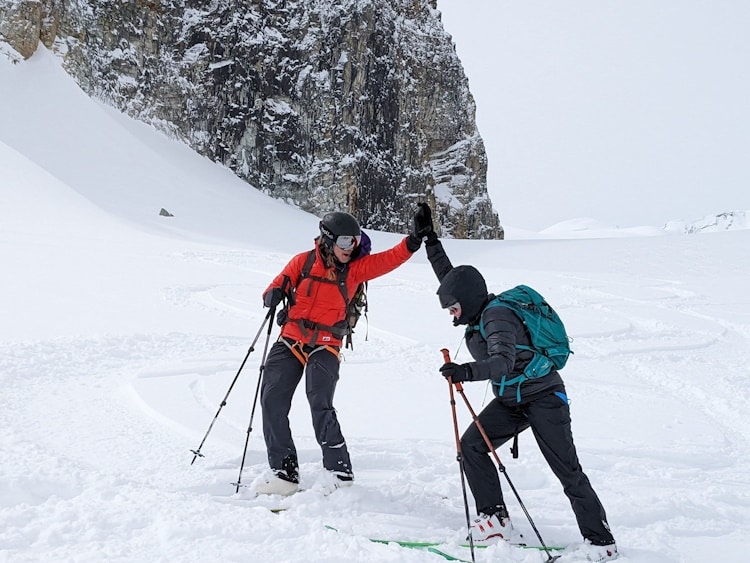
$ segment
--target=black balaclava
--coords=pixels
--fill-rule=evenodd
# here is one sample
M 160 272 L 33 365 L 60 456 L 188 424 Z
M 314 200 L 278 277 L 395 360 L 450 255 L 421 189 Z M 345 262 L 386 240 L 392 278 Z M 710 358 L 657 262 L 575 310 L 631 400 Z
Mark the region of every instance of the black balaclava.
M 442 308 L 448 308 L 457 301 L 461 307 L 461 316 L 453 321 L 455 325 L 469 324 L 477 318 L 483 309 L 488 297 L 486 282 L 478 270 L 472 266 L 462 265 L 450 270 L 442 280 L 437 292 Z

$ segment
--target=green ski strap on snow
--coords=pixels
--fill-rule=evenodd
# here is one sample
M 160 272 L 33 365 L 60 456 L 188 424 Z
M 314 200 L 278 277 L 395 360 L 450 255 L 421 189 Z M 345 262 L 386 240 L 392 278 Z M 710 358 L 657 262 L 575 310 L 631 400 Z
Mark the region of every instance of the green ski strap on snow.
M 449 554 L 436 548 L 437 543 L 421 542 L 398 541 L 394 541 L 382 539 L 369 539 L 372 543 L 395 544 L 403 548 L 423 550 L 440 556 L 450 561 L 455 561 L 467 563 L 471 563 L 466 560 Z M 474 546 L 477 547 L 488 547 L 486 546 Z
M 444 547 L 445 543 L 421 541 L 395 540 L 379 538 L 367 538 L 370 542 L 384 544 L 393 544 L 404 548 L 422 550 L 439 555 L 447 560 L 468 563 L 467 561 L 438 549 L 439 545 Z M 510 543 L 509 545 L 515 548 L 545 551 L 545 548 L 540 546 L 532 546 L 521 543 Z M 560 546 L 547 546 L 546 550 L 551 551 L 561 551 L 567 548 Z M 474 544 L 474 549 L 483 549 L 491 546 L 489 545 L 480 545 Z M 325 528 L 334 531 L 339 532 L 339 530 L 329 525 L 325 525 Z M 470 544 L 460 544 L 459 547 L 469 549 Z
M 375 543 L 392 544 L 407 548 L 429 550 L 438 546 L 446 545 L 444 543 L 397 540 L 380 539 L 368 538 L 368 540 Z M 546 549 L 541 546 L 529 545 L 522 543 L 508 543 L 512 547 L 522 549 L 543 551 Z M 546 550 L 555 551 L 562 551 L 567 548 L 563 546 L 547 546 Z M 484 549 L 496 544 L 474 544 L 474 549 Z M 470 549 L 470 544 L 459 544 L 459 548 Z M 325 527 L 332 529 L 329 525 Z
M 404 548 L 422 550 L 438 555 L 450 561 L 457 561 L 463 563 L 471 563 L 469 561 L 453 556 L 438 549 L 434 546 L 442 545 L 436 542 L 426 542 L 406 541 L 382 539 L 367 538 L 370 542 L 382 544 L 394 544 Z M 329 525 L 325 525 L 325 528 L 337 532 L 340 530 Z M 488 547 L 486 546 L 474 546 L 477 547 Z

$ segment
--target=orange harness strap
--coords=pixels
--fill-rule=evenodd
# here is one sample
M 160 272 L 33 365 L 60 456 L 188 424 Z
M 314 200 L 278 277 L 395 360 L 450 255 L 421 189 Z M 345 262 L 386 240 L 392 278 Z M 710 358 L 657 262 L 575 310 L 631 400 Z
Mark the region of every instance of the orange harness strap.
M 311 355 L 322 350 L 327 350 L 332 353 L 339 359 L 339 349 L 329 345 L 318 346 L 308 353 L 304 349 L 306 345 L 299 341 L 291 343 L 288 339 L 281 337 L 280 340 L 287 346 L 297 359 L 301 362 L 303 366 L 307 364 Z

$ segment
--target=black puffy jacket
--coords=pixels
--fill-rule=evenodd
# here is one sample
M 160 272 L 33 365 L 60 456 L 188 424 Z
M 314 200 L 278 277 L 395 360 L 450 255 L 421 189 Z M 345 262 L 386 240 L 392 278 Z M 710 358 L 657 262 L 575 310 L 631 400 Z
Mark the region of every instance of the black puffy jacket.
M 429 260 L 438 279 L 441 283 L 438 293 L 453 295 L 462 305 L 462 314 L 455 324 L 469 325 L 465 337 L 468 349 L 475 361 L 468 363 L 471 373 L 471 381 L 492 380 L 494 393 L 504 404 L 518 405 L 518 385 L 506 386 L 500 396 L 500 385 L 504 376 L 509 380 L 522 373 L 533 356 L 532 352 L 525 350 L 516 350 L 516 344 L 530 346 L 530 337 L 520 318 L 511 310 L 505 307 L 484 308 L 495 295 L 487 294 L 484 281 L 475 269 L 453 268 L 439 240 L 426 246 Z M 528 403 L 541 395 L 564 390 L 563 379 L 554 368 L 547 376 L 521 382 L 521 404 Z M 484 323 L 485 337 L 476 328 L 482 318 Z M 478 293 L 482 287 L 485 293 L 484 299 L 478 298 Z M 464 303 L 470 303 L 468 312 L 463 310 Z

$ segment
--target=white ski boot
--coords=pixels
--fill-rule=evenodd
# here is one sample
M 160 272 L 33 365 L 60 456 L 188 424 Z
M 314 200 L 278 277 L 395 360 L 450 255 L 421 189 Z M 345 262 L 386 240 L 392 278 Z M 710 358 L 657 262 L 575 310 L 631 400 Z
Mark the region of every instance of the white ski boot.
M 470 527 L 470 531 L 473 542 L 478 543 L 487 543 L 500 540 L 510 542 L 513 529 L 509 516 L 501 517 L 497 514 L 488 515 L 486 514 L 480 514 L 472 523 Z
M 299 490 L 299 484 L 280 477 L 274 474 L 273 476 L 266 478 L 258 484 L 256 486 L 256 491 L 258 494 L 271 495 L 276 495 L 289 496 L 295 493 Z

